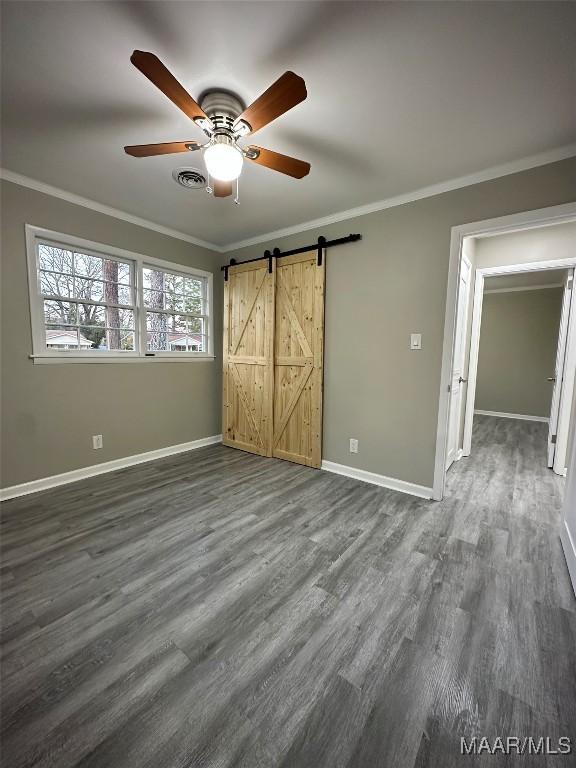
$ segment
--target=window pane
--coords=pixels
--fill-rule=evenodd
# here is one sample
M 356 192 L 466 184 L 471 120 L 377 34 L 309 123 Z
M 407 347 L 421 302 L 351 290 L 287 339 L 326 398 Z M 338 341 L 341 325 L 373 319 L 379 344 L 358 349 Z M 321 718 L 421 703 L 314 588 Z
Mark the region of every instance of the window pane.
M 122 284 L 130 285 L 134 284 L 131 278 L 131 271 L 129 263 L 122 262 L 118 262 L 118 282 Z
M 179 315 L 168 315 L 168 319 L 167 322 L 169 331 L 177 333 L 187 333 L 187 317 Z
M 164 309 L 164 294 L 160 292 L 148 289 L 144 289 L 143 293 L 144 301 L 145 306 L 151 309 Z
M 103 280 L 103 259 L 95 256 L 76 252 L 74 255 L 75 273 L 78 275 L 85 276 L 94 279 Z
M 197 298 L 201 298 L 203 295 L 203 280 L 196 278 L 185 278 L 185 291 L 188 296 Z
M 100 281 L 75 277 L 75 290 L 76 298 L 81 298 L 96 301 L 102 301 L 104 298 L 104 284 Z
M 117 261 L 111 260 L 104 260 L 103 265 L 103 279 L 108 282 L 114 283 L 118 283 L 119 271 L 119 265 Z
M 168 349 L 168 340 L 167 336 L 168 324 L 166 315 L 159 313 L 153 313 L 149 312 L 146 314 L 147 336 L 147 349 L 153 351 L 158 350 L 164 350 Z
M 80 340 L 80 345 L 83 350 L 97 350 L 101 347 L 102 341 L 105 335 L 105 329 L 102 327 L 91 327 L 79 326 Z
M 200 352 L 204 351 L 204 337 L 200 334 L 195 334 L 189 333 L 185 335 L 174 336 L 169 334 L 169 345 L 170 351 L 179 352 Z
M 189 331 L 193 333 L 198 333 L 202 334 L 204 331 L 204 321 L 200 318 L 189 318 Z
M 131 287 L 122 285 L 117 285 L 118 293 L 118 303 L 123 304 L 133 305 L 133 291 Z
M 104 326 L 106 319 L 106 308 L 100 305 L 78 304 L 77 306 L 78 320 L 79 324 L 85 326 Z
M 128 331 L 122 330 L 120 333 L 121 349 L 128 351 L 133 351 L 135 348 L 135 335 L 133 331 Z
M 181 311 L 187 311 L 186 303 L 186 299 L 184 295 L 176 293 L 169 291 L 165 292 L 165 308 L 176 312 Z
M 203 335 L 194 335 L 192 341 L 191 348 L 190 346 L 190 351 L 195 351 L 204 352 L 207 350 L 206 345 L 206 337 Z
M 148 268 L 143 268 L 143 287 L 159 291 L 164 291 L 164 277 L 165 273 L 159 270 L 155 270 Z
M 72 274 L 73 270 L 73 259 L 72 252 L 46 244 L 39 244 L 38 248 L 39 264 L 40 269 L 44 269 L 67 274 Z
M 203 301 L 199 298 L 193 298 L 187 297 L 186 302 L 185 311 L 195 314 L 203 314 Z
M 111 328 L 102 329 L 102 337 L 99 346 L 99 351 L 133 351 L 135 347 L 135 336 L 134 331 L 130 330 Z
M 168 272 L 164 272 L 164 290 L 168 292 L 183 294 L 184 292 L 184 278 L 178 275 L 172 274 Z
M 120 309 L 117 312 L 118 323 L 114 322 L 108 322 L 107 325 L 114 328 L 118 327 L 124 329 L 135 329 L 135 315 L 132 310 Z M 116 317 L 112 310 L 108 310 L 110 315 Z
M 46 346 L 47 350 L 60 350 L 73 349 L 78 350 L 79 346 L 78 339 L 78 329 L 75 327 L 71 327 L 63 324 L 55 326 L 48 326 L 45 330 Z
M 73 297 L 74 293 L 74 279 L 71 275 L 58 273 L 45 272 L 40 271 L 40 281 L 41 291 L 43 294 L 54 295 L 65 297 Z
M 56 323 L 66 325 L 75 324 L 77 321 L 77 307 L 75 303 L 56 301 L 44 301 L 44 314 L 46 323 Z

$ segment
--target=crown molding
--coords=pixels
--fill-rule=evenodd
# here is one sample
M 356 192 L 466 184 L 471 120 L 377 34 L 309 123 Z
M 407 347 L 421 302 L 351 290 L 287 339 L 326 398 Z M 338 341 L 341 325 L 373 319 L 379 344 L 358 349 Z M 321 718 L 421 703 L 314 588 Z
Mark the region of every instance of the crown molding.
M 97 202 L 91 199 L 83 197 L 59 188 L 0 167 L 0 179 L 46 194 L 95 211 L 162 234 L 223 254 L 225 249 L 212 243 L 194 237 L 185 233 L 175 230 L 126 212 Z
M 223 252 L 229 252 L 332 224 L 405 204 L 516 173 L 563 160 L 576 156 L 576 143 L 500 165 L 475 173 L 442 182 L 415 190 L 411 192 L 343 211 L 257 236 L 230 244 L 223 248 Z

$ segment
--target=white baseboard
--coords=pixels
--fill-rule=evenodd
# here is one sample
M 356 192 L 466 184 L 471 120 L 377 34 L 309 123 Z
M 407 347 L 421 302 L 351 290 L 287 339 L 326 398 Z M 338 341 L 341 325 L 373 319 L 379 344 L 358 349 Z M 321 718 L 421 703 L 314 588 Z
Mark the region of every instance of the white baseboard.
M 342 475 L 390 489 L 422 498 L 428 499 L 432 498 L 433 489 L 431 488 L 392 478 L 349 466 L 323 460 L 321 466 L 322 470 Z
M 490 416 L 513 419 L 532 421 L 548 423 L 550 418 L 545 417 L 511 413 L 482 410 L 478 410 L 474 409 L 474 415 L 481 415 Z
M 52 476 L 5 488 L 0 490 L 0 501 L 2 501 L 48 489 L 105 473 L 185 452 L 221 442 L 222 436 L 216 435 L 188 442 L 154 450 L 78 469 Z
M 576 544 L 573 539 L 567 525 L 567 522 L 564 520 L 561 527 L 560 537 L 574 592 L 576 596 Z

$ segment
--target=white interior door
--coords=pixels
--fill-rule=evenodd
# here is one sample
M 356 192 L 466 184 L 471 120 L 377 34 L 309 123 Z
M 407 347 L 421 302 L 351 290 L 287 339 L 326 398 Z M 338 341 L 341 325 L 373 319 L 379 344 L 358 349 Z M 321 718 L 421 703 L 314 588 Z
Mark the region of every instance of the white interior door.
M 560 530 L 560 537 L 574 590 L 576 594 L 576 423 L 573 423 L 572 428 L 571 448 L 566 462 L 568 467 L 563 510 L 563 518 Z M 572 410 L 576 412 L 576 395 L 572 402 Z
M 554 383 L 549 424 L 548 445 L 548 467 L 553 468 L 556 449 L 560 404 L 566 352 L 567 334 L 569 321 L 572 289 L 573 283 L 573 270 L 570 270 L 565 282 L 559 331 L 558 343 L 554 375 Z
M 548 446 L 548 466 L 552 466 L 555 472 L 562 475 L 566 474 L 568 439 L 572 407 L 572 402 L 576 372 L 576 306 L 574 284 L 574 270 L 570 270 L 565 285 L 562 310 L 556 366 L 556 378 L 554 389 L 551 413 Z
M 464 387 L 466 383 L 466 378 L 464 374 L 465 354 L 465 345 L 469 302 L 470 290 L 471 262 L 463 255 L 461 265 L 457 304 L 454 355 L 450 394 L 447 453 L 446 458 L 446 470 L 456 460 L 459 450 L 461 423 L 461 417 Z

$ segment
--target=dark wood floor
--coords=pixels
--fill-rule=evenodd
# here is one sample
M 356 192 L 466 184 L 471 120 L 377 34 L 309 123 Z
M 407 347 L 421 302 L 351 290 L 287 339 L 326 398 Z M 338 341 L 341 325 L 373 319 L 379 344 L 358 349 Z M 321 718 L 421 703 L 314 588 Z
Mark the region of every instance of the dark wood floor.
M 460 736 L 569 736 L 576 742 L 576 607 L 558 537 L 562 480 L 545 468 L 545 431 L 542 424 L 481 417 L 475 427 L 474 454 L 450 469 L 448 495 L 443 503 L 428 502 L 323 472 L 214 446 L 4 503 L 3 508 L 3 765 L 15 768 L 26 766 L 101 768 L 164 768 L 244 766 L 248 768 L 361 768 L 529 765 L 575 766 L 575 755 L 510 759 L 499 756 L 460 756 Z

